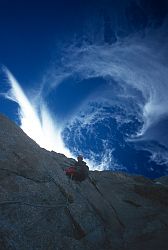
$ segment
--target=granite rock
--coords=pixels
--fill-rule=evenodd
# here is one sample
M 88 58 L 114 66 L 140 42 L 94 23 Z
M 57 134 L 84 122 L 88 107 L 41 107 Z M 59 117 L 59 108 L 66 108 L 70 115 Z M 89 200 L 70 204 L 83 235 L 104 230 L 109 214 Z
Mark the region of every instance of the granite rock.
M 40 147 L 22 131 L 19 127 L 4 116 L 0 114 L 0 250 L 12 249 L 21 250 L 34 250 L 38 249 L 43 250 L 61 250 L 66 249 L 71 250 L 100 250 L 104 249 L 119 250 L 151 250 L 168 250 L 168 187 L 167 183 L 168 177 L 163 177 L 156 180 L 150 180 L 142 176 L 129 175 L 121 172 L 101 171 L 103 172 L 91 171 L 88 179 L 80 183 L 71 180 L 65 175 L 64 170 L 66 167 L 74 164 L 75 160 L 55 152 L 50 152 Z

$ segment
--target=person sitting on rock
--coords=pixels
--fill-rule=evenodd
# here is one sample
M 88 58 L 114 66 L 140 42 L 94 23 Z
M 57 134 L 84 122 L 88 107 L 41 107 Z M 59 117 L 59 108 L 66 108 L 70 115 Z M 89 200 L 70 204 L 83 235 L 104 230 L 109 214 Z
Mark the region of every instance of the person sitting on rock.
M 89 168 L 86 163 L 86 162 L 83 161 L 83 156 L 81 155 L 80 154 L 77 158 L 77 160 L 79 161 L 75 162 L 74 166 L 70 167 L 64 171 L 67 173 L 65 174 L 69 176 L 74 180 L 78 181 L 82 181 L 84 180 L 88 177 L 89 173 Z
M 88 177 L 89 173 L 89 168 L 86 163 L 86 162 L 83 161 L 83 156 L 81 155 L 80 154 L 77 158 L 78 161 L 75 163 L 75 166 L 78 177 L 81 181 L 84 180 Z

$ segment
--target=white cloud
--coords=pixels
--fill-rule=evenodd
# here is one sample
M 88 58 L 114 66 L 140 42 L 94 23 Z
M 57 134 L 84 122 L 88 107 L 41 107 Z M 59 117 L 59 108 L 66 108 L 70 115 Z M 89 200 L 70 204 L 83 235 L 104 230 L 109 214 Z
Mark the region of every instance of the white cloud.
M 6 68 L 3 68 L 6 74 L 10 84 L 11 88 L 5 95 L 5 97 L 15 102 L 19 105 L 18 115 L 20 120 L 21 125 L 20 126 L 27 135 L 35 141 L 42 147 L 48 150 L 53 150 L 57 152 L 65 154 L 67 156 L 72 157 L 72 155 L 69 151 L 65 146 L 61 137 L 61 128 L 57 124 L 56 120 L 52 117 L 49 111 L 43 102 L 40 107 L 40 115 L 36 108 L 37 106 L 32 104 L 30 100 L 26 96 L 21 87 L 10 71 Z
M 144 123 L 142 130 L 138 135 L 144 135 L 147 130 L 163 116 L 168 114 L 168 100 L 167 96 L 168 86 L 168 62 L 165 56 L 168 50 L 167 42 L 168 38 L 164 36 L 164 44 L 160 38 L 165 32 L 167 25 L 160 30 L 150 31 L 145 31 L 149 34 L 142 38 L 136 36 L 132 37 L 128 37 L 125 41 L 118 41 L 117 43 L 110 45 L 105 44 L 101 45 L 86 45 L 81 48 L 71 45 L 63 55 L 63 62 L 61 66 L 56 64 L 43 78 L 43 82 L 40 87 L 40 98 L 44 97 L 46 98 L 49 93 L 66 79 L 75 76 L 75 81 L 95 77 L 102 77 L 112 79 L 122 86 L 123 93 L 119 93 L 118 96 L 124 103 L 124 98 L 131 97 L 130 86 L 136 89 L 142 93 L 143 101 L 136 100 L 140 106 Z M 61 132 L 64 127 L 59 127 L 55 118 L 53 118 L 44 101 L 41 102 L 40 107 L 28 100 L 20 86 L 16 80 L 8 70 L 6 71 L 12 89 L 6 94 L 6 97 L 18 103 L 20 108 L 19 113 L 21 124 L 21 128 L 32 138 L 43 147 L 69 155 L 68 151 L 65 147 L 61 137 Z M 114 103 L 115 97 L 112 89 L 109 83 L 109 87 L 96 93 L 99 101 Z M 83 127 L 87 124 L 91 125 L 95 122 L 94 118 L 97 113 L 92 113 L 87 120 L 83 120 Z M 92 98 L 96 99 L 96 94 L 89 96 L 87 102 L 82 104 L 82 109 Z M 102 165 L 99 165 L 100 169 L 104 168 L 103 162 L 107 163 L 108 155 L 104 159 L 102 157 Z M 74 113 L 71 118 L 73 122 L 77 114 Z M 94 167 L 94 161 L 90 164 Z M 40 117 L 37 111 L 40 110 Z M 89 158 L 94 160 L 94 157 Z
M 168 37 L 164 36 L 164 45 L 159 36 L 160 33 L 162 37 L 165 31 L 164 24 L 160 29 L 153 31 L 148 30 L 146 36 L 142 38 L 135 36 L 129 37 L 123 41 L 118 41 L 117 43 L 110 45 L 86 45 L 82 48 L 78 48 L 72 45 L 66 52 L 64 56 L 65 65 L 61 68 L 52 68 L 52 76 L 55 69 L 56 74 L 63 76 L 65 72 L 67 76 L 72 75 L 78 76 L 80 80 L 95 77 L 108 77 L 113 79 L 123 87 L 123 97 L 131 96 L 129 92 L 130 86 L 141 92 L 144 99 L 144 103 L 139 103 L 142 113 L 144 121 L 144 125 L 140 135 L 145 134 L 146 131 L 164 115 L 168 115 L 168 100 L 167 96 L 168 84 L 168 62 L 165 58 L 165 54 L 167 54 L 168 48 L 167 43 Z M 97 95 L 99 100 L 112 102 L 115 97 L 108 87 L 109 95 L 106 90 L 97 93 Z M 90 100 L 93 96 L 89 96 Z

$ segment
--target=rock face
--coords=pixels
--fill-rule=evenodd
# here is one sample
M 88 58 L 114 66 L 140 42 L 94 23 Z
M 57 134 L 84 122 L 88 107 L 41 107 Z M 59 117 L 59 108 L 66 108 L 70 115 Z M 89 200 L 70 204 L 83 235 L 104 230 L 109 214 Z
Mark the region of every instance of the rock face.
M 154 250 L 168 250 L 168 177 L 163 177 L 153 181 L 140 176 L 133 176 L 122 173 L 114 173 L 109 171 L 97 172 L 99 171 L 90 172 L 90 176 L 88 180 L 78 183 L 68 179 L 65 175 L 63 170 L 68 166 L 73 164 L 76 160 L 67 158 L 64 155 L 53 152 L 49 152 L 41 148 L 32 140 L 18 127 L 4 116 L 0 115 L 0 249 L 30 250 L 56 250 L 71 249 L 76 250 L 80 249 L 87 250 L 104 250 L 108 249 L 115 250 Z

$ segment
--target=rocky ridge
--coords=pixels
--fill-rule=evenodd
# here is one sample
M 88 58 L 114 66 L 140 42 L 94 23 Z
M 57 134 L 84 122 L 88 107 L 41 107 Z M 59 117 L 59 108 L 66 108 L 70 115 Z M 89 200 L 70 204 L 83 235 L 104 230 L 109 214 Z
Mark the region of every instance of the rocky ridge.
M 3 115 L 0 115 L 0 230 L 0 250 L 12 249 L 21 250 L 34 250 L 38 249 L 43 250 L 62 250 L 64 249 L 75 250 L 81 249 L 86 250 L 104 250 L 108 249 L 115 250 L 151 250 L 164 250 L 168 249 L 168 177 L 162 177 L 156 180 L 151 180 L 141 176 L 135 176 L 117 172 L 105 171 L 100 172 L 96 171 L 90 171 L 90 178 L 80 184 L 68 179 L 64 173 L 64 169 L 68 166 L 73 164 L 75 160 L 64 156 L 55 152 L 50 152 L 40 147 L 31 139 L 16 125 Z

